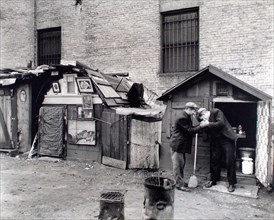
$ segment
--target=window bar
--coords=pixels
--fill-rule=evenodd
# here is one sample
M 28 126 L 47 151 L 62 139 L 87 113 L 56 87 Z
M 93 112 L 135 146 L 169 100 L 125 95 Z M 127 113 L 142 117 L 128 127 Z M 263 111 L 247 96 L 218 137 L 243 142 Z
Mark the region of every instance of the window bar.
M 183 60 L 183 26 L 182 15 L 180 15 L 180 71 L 183 71 L 183 62 L 182 64 Z
M 167 41 L 165 47 L 167 58 L 165 62 L 166 66 L 166 72 L 168 72 L 169 66 L 169 58 L 170 60 L 169 52 L 169 48 L 168 46 L 170 41 L 169 28 L 169 24 L 166 19 L 166 31 Z
M 162 43 L 163 47 L 162 49 L 163 53 L 162 60 L 163 66 L 162 64 L 163 72 L 167 72 L 165 71 L 166 67 L 166 62 L 165 64 L 166 60 L 166 37 L 167 39 L 166 34 L 166 26 L 165 19 L 164 16 L 162 21 L 163 23 L 163 28 L 162 30 L 164 35 L 163 40 L 163 45 Z
M 168 60 L 167 51 L 167 43 L 168 35 L 167 28 L 167 24 L 165 20 L 165 17 L 163 21 L 164 23 L 164 32 L 165 36 L 164 40 L 165 39 L 163 47 L 164 51 L 164 55 L 165 55 L 163 62 L 164 66 L 162 67 L 165 69 L 163 69 L 165 73 L 167 70 L 167 58 Z
M 58 64 L 59 63 L 58 60 L 58 56 L 56 48 L 57 48 L 58 40 L 58 33 L 55 38 L 54 48 L 53 49 L 53 53 L 55 57 L 54 60 L 55 60 L 54 63 Z
M 173 28 L 172 29 L 172 72 L 174 72 L 175 62 L 175 56 L 174 58 L 175 54 L 175 49 L 176 51 L 174 40 L 175 42 L 175 24 L 174 19 L 173 17 L 172 24 Z
M 195 52 L 195 19 L 193 19 L 192 22 L 192 71 L 196 70 L 195 69 L 195 64 L 194 66 L 195 62 L 195 58 L 194 60 L 195 56 L 194 58 L 195 54 L 194 56 Z M 195 18 L 195 15 L 192 16 Z
M 193 23 L 192 19 L 192 15 L 191 13 L 190 28 L 190 69 L 188 70 L 192 71 L 193 70 L 192 65 L 193 67 L 193 56 L 192 58 L 193 54 L 193 35 L 192 31 L 193 31 L 192 27 Z
M 191 14 L 189 15 L 188 28 L 189 37 L 188 44 L 188 71 L 192 70 L 191 69 L 191 45 L 192 47 L 191 42 Z
M 178 66 L 179 62 L 179 16 L 177 16 L 176 26 L 177 30 L 176 43 L 176 72 L 180 71 L 179 70 L 179 64 Z
M 197 38 L 196 42 L 197 46 L 197 55 L 196 60 L 197 58 L 197 65 L 196 63 L 197 66 L 197 70 L 199 67 L 199 55 L 200 57 L 199 52 L 200 52 L 199 49 L 199 43 L 200 45 L 199 41 L 200 43 L 199 36 L 199 16 L 197 13 L 196 27 L 197 27 L 196 31 L 197 29 Z
M 41 56 L 43 52 L 42 43 L 41 34 L 37 35 L 39 36 L 39 46 L 38 51 L 39 55 L 38 53 L 39 60 L 38 61 L 38 65 L 41 65 L 41 62 L 42 56 Z
M 49 48 L 48 46 L 49 50 L 49 58 L 47 59 L 49 59 L 48 63 L 51 64 L 52 64 L 52 57 L 53 59 L 52 51 L 52 47 L 54 43 L 54 31 L 49 37 L 49 42 L 48 40 L 49 44 Z
M 169 28 L 168 29 L 169 36 L 168 34 L 169 37 L 168 46 L 168 72 L 170 72 L 171 71 L 172 63 L 171 64 L 172 58 L 172 47 L 171 49 L 172 41 L 172 29 L 171 31 L 172 27 L 172 23 L 170 21 L 168 24 Z
M 54 48 L 55 49 L 56 38 L 56 34 L 54 33 L 52 37 L 53 39 L 53 41 L 51 45 L 51 53 L 50 53 L 52 58 L 51 59 L 52 64 L 53 64 L 57 63 L 55 62 L 56 60 L 56 56 Z
M 185 22 L 183 18 L 182 23 L 183 25 L 182 30 L 183 34 L 182 32 L 182 43 L 183 41 L 182 48 L 182 71 L 184 71 L 185 67 Z
M 56 56 L 55 54 L 56 58 L 56 63 L 59 64 L 60 62 L 59 53 L 57 53 L 58 49 L 57 50 L 59 43 L 58 38 L 59 40 L 59 33 L 56 38 L 56 45 L 55 43 L 56 47 L 55 49 L 56 51 L 55 52 Z
M 39 54 L 40 60 L 39 66 L 40 65 L 41 65 L 43 61 L 42 58 L 43 60 L 44 48 L 44 41 L 41 35 L 40 34 L 40 39 L 41 43 L 40 41 L 40 47 L 41 53 Z
M 195 70 L 198 70 L 199 60 L 198 61 L 199 55 L 199 43 L 198 45 L 199 39 L 199 33 L 198 18 L 198 13 L 196 13 L 195 16 L 196 17 L 195 22 L 195 36 L 196 34 L 195 41 L 195 46 L 196 44 L 195 49 Z
M 171 25 L 169 21 L 169 18 L 168 20 L 168 24 L 167 22 L 168 27 L 167 31 L 168 29 L 168 44 L 167 42 L 168 53 L 167 68 L 167 72 L 169 72 L 170 66 L 170 61 L 171 57 L 170 53 L 171 53 L 170 49 L 171 39 L 170 28 L 171 30 Z
M 45 64 L 45 57 L 47 52 L 46 47 L 46 39 L 43 37 L 42 36 L 43 40 L 43 49 L 42 60 L 42 64 L 41 65 Z
M 186 22 L 186 39 L 187 37 L 186 42 L 186 69 L 185 69 L 187 72 L 188 68 L 188 46 L 189 34 L 188 30 L 189 32 L 189 28 L 188 25 L 189 27 L 188 22 L 188 15 L 186 15 L 186 19 L 187 17 Z
M 57 32 L 53 37 L 54 38 L 53 42 L 53 46 L 52 51 L 53 49 L 52 54 L 53 58 L 52 62 L 55 64 L 57 64 L 58 63 L 57 58 L 56 48 L 58 35 L 57 36 Z
M 47 58 L 47 63 L 48 65 L 51 64 L 51 51 L 50 53 L 52 43 L 51 42 L 51 37 L 49 33 L 49 36 L 47 38 L 47 44 L 48 42 L 47 51 L 48 49 Z
M 193 42 L 194 47 L 193 60 L 193 69 L 196 70 L 196 52 L 195 54 L 196 48 L 196 12 L 194 15 L 194 23 L 193 21 L 194 25 L 194 31 L 193 35 L 194 33 Z
M 47 40 L 48 39 L 44 38 L 44 46 L 43 44 L 44 48 L 43 60 L 43 64 L 42 65 L 47 63 L 47 56 L 48 52 L 47 47 Z
M 189 62 L 188 66 L 188 70 L 191 71 L 192 69 L 192 58 L 191 60 L 192 56 L 191 58 L 192 54 L 192 14 L 190 14 L 189 17 L 190 18 L 189 21 L 189 57 L 188 62 Z

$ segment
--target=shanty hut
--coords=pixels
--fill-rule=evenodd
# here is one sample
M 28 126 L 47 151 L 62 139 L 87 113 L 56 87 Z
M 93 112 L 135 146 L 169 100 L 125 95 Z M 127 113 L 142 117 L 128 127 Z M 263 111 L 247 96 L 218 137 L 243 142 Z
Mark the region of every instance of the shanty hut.
M 38 116 L 38 110 L 41 105 L 45 91 L 50 80 L 58 80 L 60 76 L 52 76 L 45 70 L 49 70 L 49 66 L 41 66 L 33 71 L 27 68 L 1 69 L 0 72 L 0 150 L 3 152 L 7 152 L 15 155 L 19 152 L 25 152 L 30 150 L 32 141 L 37 130 Z M 40 73 L 45 72 L 44 75 Z
M 70 66 L 70 70 L 62 73 L 62 77 L 57 81 L 53 82 L 51 87 L 45 96 L 39 116 L 40 120 L 39 125 L 38 137 L 39 153 L 52 156 L 59 156 L 64 152 L 66 153 L 65 157 L 72 159 L 80 159 L 88 161 L 95 160 L 107 165 L 115 166 L 121 168 L 159 168 L 159 148 L 162 108 L 158 109 L 152 108 L 148 105 L 144 98 L 144 89 L 142 85 L 137 83 L 131 83 L 123 77 L 117 77 L 117 74 L 113 75 L 107 75 L 83 65 L 69 62 L 67 63 L 63 62 L 63 65 Z M 74 69 L 78 65 L 83 67 L 78 72 Z M 153 94 L 151 91 L 147 100 L 151 99 Z M 152 137 L 148 131 L 155 131 Z
M 186 103 L 190 101 L 197 103 L 201 107 L 210 108 L 218 108 L 222 110 L 235 130 L 238 134 L 239 138 L 236 145 L 236 155 L 238 167 L 237 174 L 237 178 L 259 180 L 264 186 L 269 187 L 273 182 L 273 146 L 271 147 L 272 136 L 271 131 L 271 96 L 230 75 L 211 65 L 210 65 L 171 88 L 165 92 L 157 99 L 164 102 L 167 106 L 162 125 L 162 130 L 160 166 L 166 168 L 171 168 L 169 143 L 171 135 L 172 126 L 175 121 L 180 115 Z M 197 175 L 202 175 L 207 176 L 209 172 L 209 162 L 210 154 L 209 143 L 207 142 L 203 132 L 200 132 L 198 140 Z M 254 161 L 254 174 L 245 175 L 241 171 L 242 157 L 249 156 Z M 193 162 L 194 152 L 190 155 L 187 155 L 187 162 L 186 169 L 190 174 L 193 170 Z M 198 123 L 194 118 L 193 123 Z
M 85 161 L 95 161 L 125 169 L 126 168 L 159 169 L 159 146 L 161 131 L 161 122 L 164 110 L 164 106 L 155 105 L 156 94 L 138 83 L 131 82 L 127 79 L 125 74 L 104 74 L 76 61 L 62 61 L 61 64 L 40 66 L 35 69 L 8 69 L 2 70 L 0 80 L 0 151 L 19 153 L 29 152 L 28 157 L 35 155 L 56 157 L 66 159 L 75 159 Z

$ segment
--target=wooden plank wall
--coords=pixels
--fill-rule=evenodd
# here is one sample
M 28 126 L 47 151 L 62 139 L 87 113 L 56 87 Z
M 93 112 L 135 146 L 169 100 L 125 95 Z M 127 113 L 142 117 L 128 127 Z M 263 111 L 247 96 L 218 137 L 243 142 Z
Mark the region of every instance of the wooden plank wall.
M 96 137 L 96 144 L 95 146 L 85 145 L 78 145 L 67 143 L 67 153 L 66 158 L 72 160 L 76 160 L 89 162 L 96 161 L 101 163 L 102 154 L 101 150 L 102 142 L 101 144 L 102 138 L 102 131 L 101 126 L 105 123 L 100 123 L 102 122 L 96 119 L 101 119 L 102 109 L 102 105 L 100 104 L 95 104 L 94 107 L 94 116 L 96 121 L 95 125 Z
M 115 159 L 125 161 L 127 161 L 127 156 L 128 152 L 127 151 L 128 129 L 128 116 L 121 115 L 117 115 L 114 110 L 108 109 L 104 109 L 102 115 L 102 120 L 101 124 L 102 128 L 102 148 L 103 146 L 102 152 L 103 156 L 106 156 Z
M 3 89 L 1 90 L 0 101 L 0 148 L 11 148 L 10 141 L 10 140 L 12 136 L 11 129 L 11 104 L 10 91 L 7 89 Z

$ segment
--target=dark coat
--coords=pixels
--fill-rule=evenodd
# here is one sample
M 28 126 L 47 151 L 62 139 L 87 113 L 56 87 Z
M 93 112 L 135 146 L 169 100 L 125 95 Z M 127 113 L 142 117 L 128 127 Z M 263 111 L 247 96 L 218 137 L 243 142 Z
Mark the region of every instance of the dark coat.
M 237 135 L 234 131 L 232 127 L 225 116 L 223 112 L 219 109 L 215 108 L 215 109 L 210 110 L 209 124 L 207 128 L 208 128 L 208 132 L 210 135 L 211 139 L 225 137 L 233 141 L 236 141 L 237 137 Z
M 198 132 L 201 128 L 199 125 L 193 127 L 191 118 L 184 110 L 183 113 L 182 117 L 176 120 L 172 133 L 171 138 L 170 147 L 171 147 L 173 151 L 175 151 L 179 153 L 191 153 L 193 134 Z

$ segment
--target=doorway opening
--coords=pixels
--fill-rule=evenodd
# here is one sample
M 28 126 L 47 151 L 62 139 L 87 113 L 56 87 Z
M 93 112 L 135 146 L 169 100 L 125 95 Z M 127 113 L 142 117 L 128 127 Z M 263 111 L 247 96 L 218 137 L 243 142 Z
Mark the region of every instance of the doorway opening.
M 215 108 L 218 108 L 223 111 L 224 114 L 233 128 L 238 134 L 240 133 L 243 135 L 239 135 L 236 145 L 236 164 L 237 170 L 241 170 L 242 157 L 249 157 L 253 159 L 253 163 L 255 164 L 256 141 L 257 111 L 257 103 L 252 102 L 244 103 L 239 103 L 215 102 L 214 105 Z M 222 167 L 225 167 L 224 163 Z

